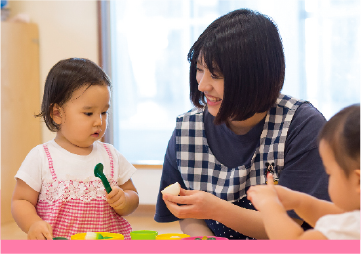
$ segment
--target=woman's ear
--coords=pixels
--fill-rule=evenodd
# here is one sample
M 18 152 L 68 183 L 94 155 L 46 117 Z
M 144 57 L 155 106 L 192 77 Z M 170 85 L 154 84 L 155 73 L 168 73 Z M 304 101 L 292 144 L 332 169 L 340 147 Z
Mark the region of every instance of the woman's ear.
M 62 109 L 58 104 L 54 104 L 53 106 L 52 104 L 52 108 L 50 114 L 51 112 L 51 116 L 54 122 L 59 125 L 62 123 Z

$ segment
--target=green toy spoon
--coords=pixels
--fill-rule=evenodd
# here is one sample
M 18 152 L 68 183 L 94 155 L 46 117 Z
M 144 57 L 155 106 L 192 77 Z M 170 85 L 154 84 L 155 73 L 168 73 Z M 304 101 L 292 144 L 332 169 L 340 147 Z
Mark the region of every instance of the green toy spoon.
M 99 178 L 100 178 L 104 186 L 107 193 L 109 193 L 113 190 L 112 189 L 106 177 L 103 172 L 103 164 L 101 163 L 99 163 L 95 166 L 94 171 L 94 175 Z

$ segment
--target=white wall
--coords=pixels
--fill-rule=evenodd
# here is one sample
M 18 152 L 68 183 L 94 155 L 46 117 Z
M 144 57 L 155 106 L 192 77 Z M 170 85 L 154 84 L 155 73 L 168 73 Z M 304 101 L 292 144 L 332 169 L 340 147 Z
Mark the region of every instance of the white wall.
M 158 193 L 160 185 L 160 181 L 162 172 L 162 170 L 156 169 L 138 169 L 132 177 L 132 180 L 134 184 L 137 189 L 139 196 L 139 203 L 142 205 L 155 205 L 157 200 Z
M 38 24 L 39 30 L 40 56 L 40 66 L 41 98 L 42 98 L 45 81 L 47 75 L 52 66 L 56 64 L 58 61 L 66 58 L 75 57 L 87 58 L 99 64 L 98 53 L 98 32 L 97 9 L 97 3 L 95 0 L 89 1 L 77 1 L 9 1 L 8 6 L 11 12 L 10 19 L 20 13 L 27 14 L 30 18 L 30 22 Z M 49 131 L 43 123 L 42 130 L 42 136 L 43 142 L 49 141 L 55 137 L 55 134 Z

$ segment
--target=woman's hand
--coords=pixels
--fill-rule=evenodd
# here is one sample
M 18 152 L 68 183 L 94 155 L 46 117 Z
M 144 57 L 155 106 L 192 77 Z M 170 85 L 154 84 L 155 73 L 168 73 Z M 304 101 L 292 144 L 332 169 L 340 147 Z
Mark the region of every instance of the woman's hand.
M 52 240 L 53 238 L 51 225 L 47 222 L 43 220 L 38 220 L 40 221 L 37 221 L 30 226 L 27 237 L 28 240 Z
M 125 208 L 126 206 L 126 196 L 124 190 L 118 186 L 112 186 L 112 191 L 108 194 L 105 195 L 107 201 L 112 208 L 116 210 L 120 210 Z
M 200 219 L 211 219 L 215 218 L 214 213 L 218 211 L 216 207 L 221 200 L 217 197 L 212 194 L 203 191 L 193 190 L 186 190 L 181 188 L 180 196 L 175 196 L 165 193 L 163 195 L 163 199 L 167 207 L 172 214 L 181 219 L 189 218 Z

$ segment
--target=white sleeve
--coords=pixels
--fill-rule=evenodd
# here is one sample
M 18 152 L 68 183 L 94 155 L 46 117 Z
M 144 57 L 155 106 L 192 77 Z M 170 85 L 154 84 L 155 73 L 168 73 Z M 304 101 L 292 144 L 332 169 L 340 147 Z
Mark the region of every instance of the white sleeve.
M 40 192 L 42 183 L 42 155 L 41 157 L 39 146 L 37 146 L 30 151 L 23 162 L 15 176 L 15 180 L 17 178 L 22 180 L 33 189 L 38 192 Z
M 360 240 L 360 210 L 357 211 L 347 212 L 342 214 L 328 215 L 323 216 L 317 221 L 314 229 L 321 232 L 322 234 L 330 240 Z
M 128 181 L 134 173 L 135 173 L 136 169 L 131 163 L 127 161 L 125 157 L 111 145 L 110 147 L 112 148 L 113 153 L 118 161 L 118 177 L 117 181 L 119 185 L 121 185 Z

